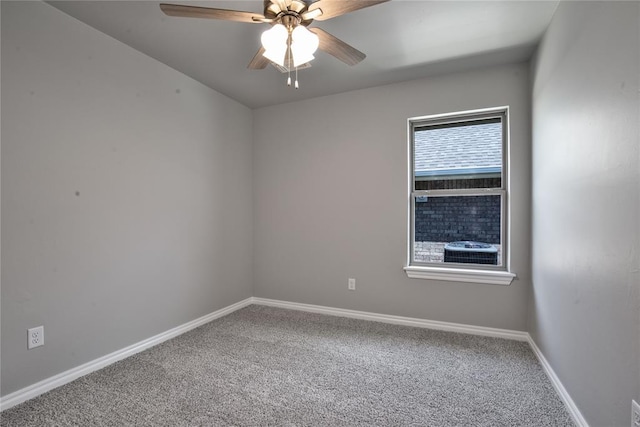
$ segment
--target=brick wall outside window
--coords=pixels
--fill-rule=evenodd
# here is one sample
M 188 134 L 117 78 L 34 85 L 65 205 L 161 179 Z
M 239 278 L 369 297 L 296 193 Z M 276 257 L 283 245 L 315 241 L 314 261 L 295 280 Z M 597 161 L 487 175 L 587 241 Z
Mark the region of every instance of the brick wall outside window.
M 469 240 L 495 244 L 500 244 L 500 219 L 501 209 L 499 196 L 467 196 L 463 197 L 428 197 L 427 202 L 416 202 L 415 209 L 415 242 L 450 242 L 464 240 Z

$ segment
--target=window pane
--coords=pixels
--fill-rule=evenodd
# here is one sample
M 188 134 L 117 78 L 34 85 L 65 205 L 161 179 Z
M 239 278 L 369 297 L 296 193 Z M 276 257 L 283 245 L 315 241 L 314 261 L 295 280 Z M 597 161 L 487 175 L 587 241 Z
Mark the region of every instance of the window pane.
M 492 118 L 472 121 L 416 127 L 414 131 L 414 189 L 419 190 L 486 188 L 502 188 L 502 124 L 500 118 Z
M 501 195 L 480 195 L 476 196 L 457 196 L 415 197 L 414 248 L 413 262 L 419 262 L 490 264 L 497 265 L 502 265 L 501 248 Z

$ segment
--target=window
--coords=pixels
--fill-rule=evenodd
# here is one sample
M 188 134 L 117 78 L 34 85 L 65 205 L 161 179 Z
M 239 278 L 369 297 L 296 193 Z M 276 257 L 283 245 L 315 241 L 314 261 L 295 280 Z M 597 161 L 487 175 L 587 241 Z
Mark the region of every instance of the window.
M 493 109 L 409 119 L 409 151 L 410 159 L 409 196 L 410 210 L 408 263 L 405 269 L 410 277 L 501 284 L 510 284 L 515 275 L 508 272 L 508 201 L 507 186 L 508 108 Z

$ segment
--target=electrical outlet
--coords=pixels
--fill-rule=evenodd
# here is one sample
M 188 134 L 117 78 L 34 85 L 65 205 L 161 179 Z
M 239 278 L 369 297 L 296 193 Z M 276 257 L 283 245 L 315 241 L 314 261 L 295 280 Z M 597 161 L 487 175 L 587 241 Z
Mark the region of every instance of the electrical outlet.
M 354 278 L 349 278 L 348 281 L 348 290 L 355 291 L 356 287 L 356 279 Z
M 640 427 L 640 404 L 634 400 L 632 400 L 632 413 L 631 426 L 634 427 Z
M 44 345 L 44 326 L 39 326 L 34 328 L 28 329 L 28 349 L 39 347 Z

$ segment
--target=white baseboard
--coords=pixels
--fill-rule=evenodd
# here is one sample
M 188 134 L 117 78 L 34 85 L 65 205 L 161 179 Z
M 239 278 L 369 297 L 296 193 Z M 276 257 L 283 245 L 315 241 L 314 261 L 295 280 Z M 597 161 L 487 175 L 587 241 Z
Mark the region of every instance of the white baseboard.
M 456 323 L 437 321 L 391 315 L 344 309 L 315 305 L 290 302 L 261 298 L 253 297 L 251 301 L 255 304 L 324 314 L 342 317 L 346 317 L 387 323 L 431 329 L 463 333 L 522 341 L 529 341 L 529 336 L 528 332 L 469 325 Z
M 582 415 L 575 403 L 559 379 L 541 351 L 531 336 L 528 334 L 528 342 L 533 351 L 562 401 L 577 427 L 590 427 Z
M 515 340 L 528 342 L 572 418 L 578 427 L 589 427 L 583 416 L 536 344 L 527 332 L 421 319 L 337 308 L 254 297 L 251 297 L 152 337 L 39 382 L 0 398 L 0 411 L 7 409 L 104 367 L 182 334 L 211 321 L 231 313 L 252 304 L 262 305 L 309 312 L 409 326 Z
M 241 301 L 201 317 L 137 343 L 99 358 L 46 379 L 0 398 L 0 411 L 7 409 L 74 380 L 95 371 L 175 337 L 211 321 L 252 304 L 252 297 Z

